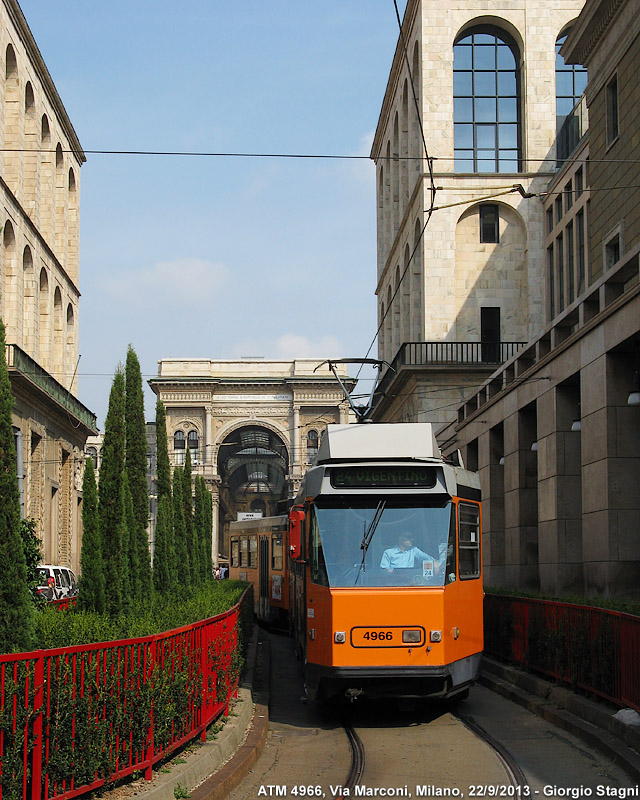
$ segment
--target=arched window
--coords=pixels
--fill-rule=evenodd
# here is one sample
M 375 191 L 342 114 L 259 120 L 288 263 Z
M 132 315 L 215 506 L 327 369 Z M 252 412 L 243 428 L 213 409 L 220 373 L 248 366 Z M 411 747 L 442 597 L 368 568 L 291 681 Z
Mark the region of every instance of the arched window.
M 25 113 L 28 115 L 33 115 L 35 108 L 35 103 L 34 94 L 31 82 L 28 81 L 25 88 Z
M 46 115 L 47 114 L 43 114 L 41 122 L 41 139 L 44 144 L 50 142 L 50 129 L 48 119 Z
M 520 102 L 520 54 L 514 41 L 505 31 L 480 25 L 463 33 L 454 43 L 454 130 L 455 170 L 461 172 L 488 173 L 519 172 L 521 167 Z
M 188 439 L 188 445 L 190 452 L 191 460 L 192 464 L 198 464 L 199 448 L 199 439 L 198 434 L 196 430 L 191 430 L 188 434 L 187 441 Z
M 318 453 L 318 445 L 319 439 L 317 430 L 314 429 L 310 429 L 307 434 L 307 458 L 310 463 L 317 455 Z
M 564 121 L 571 112 L 585 90 L 587 83 L 587 71 L 582 65 L 566 64 L 560 50 L 566 39 L 569 31 L 565 31 L 556 41 L 556 64 L 555 68 L 556 86 L 556 113 L 557 131 L 561 128 Z
M 98 469 L 98 453 L 97 448 L 93 446 L 85 447 L 85 453 L 87 457 L 91 458 L 93 462 L 94 468 Z
M 183 465 L 185 461 L 185 445 L 186 447 L 185 435 L 182 430 L 177 430 L 174 435 L 174 457 L 175 455 L 174 463 L 177 465 Z
M 15 51 L 12 45 L 8 43 L 6 50 L 6 67 L 5 76 L 7 80 L 17 81 L 17 61 Z

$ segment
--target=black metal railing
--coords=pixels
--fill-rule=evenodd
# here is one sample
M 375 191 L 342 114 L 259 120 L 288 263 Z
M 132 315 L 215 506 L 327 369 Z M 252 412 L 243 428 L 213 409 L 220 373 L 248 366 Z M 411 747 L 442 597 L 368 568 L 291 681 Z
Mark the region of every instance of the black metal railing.
M 391 364 L 392 369 L 387 369 L 376 389 L 376 396 L 381 397 L 387 390 L 399 369 L 405 366 L 451 366 L 483 368 L 500 366 L 526 345 L 526 342 L 456 342 L 438 341 L 436 342 L 405 342 L 399 349 Z
M 79 401 L 44 369 L 26 353 L 15 344 L 6 344 L 6 357 L 8 369 L 14 369 L 35 384 L 55 401 L 88 427 L 97 433 L 97 417 Z

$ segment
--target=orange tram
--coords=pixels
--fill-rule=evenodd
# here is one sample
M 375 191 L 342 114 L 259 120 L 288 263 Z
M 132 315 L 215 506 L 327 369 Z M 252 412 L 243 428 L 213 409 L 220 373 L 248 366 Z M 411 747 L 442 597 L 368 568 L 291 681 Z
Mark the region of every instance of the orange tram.
M 311 700 L 343 694 L 353 699 L 359 696 L 437 698 L 463 696 L 478 676 L 483 645 L 481 522 L 480 484 L 477 474 L 445 461 L 441 456 L 430 423 L 328 425 L 315 466 L 308 470 L 288 515 L 230 524 L 230 577 L 249 581 L 254 585 L 257 618 L 288 625 L 303 665 L 307 694 Z

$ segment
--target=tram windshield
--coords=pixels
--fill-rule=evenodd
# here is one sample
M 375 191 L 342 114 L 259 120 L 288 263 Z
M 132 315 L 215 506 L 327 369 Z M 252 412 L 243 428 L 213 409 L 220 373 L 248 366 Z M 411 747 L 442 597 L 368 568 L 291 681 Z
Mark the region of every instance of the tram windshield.
M 311 513 L 310 567 L 312 582 L 335 587 L 372 586 L 441 586 L 455 580 L 455 506 L 448 500 L 435 505 L 433 496 L 428 497 L 412 495 L 408 497 L 396 496 L 378 498 L 350 496 L 319 498 Z

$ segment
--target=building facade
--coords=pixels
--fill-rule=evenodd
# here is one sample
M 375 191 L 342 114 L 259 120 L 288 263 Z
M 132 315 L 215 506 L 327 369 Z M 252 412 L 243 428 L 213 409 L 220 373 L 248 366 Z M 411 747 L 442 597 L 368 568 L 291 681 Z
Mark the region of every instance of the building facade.
M 587 76 L 581 67 L 566 66 L 556 53 L 580 11 L 583 0 L 524 0 L 492 4 L 471 0 L 445 7 L 436 0 L 408 0 L 372 149 L 377 171 L 378 247 L 377 284 L 379 357 L 393 364 L 379 387 L 374 419 L 389 421 L 428 420 L 440 424 L 467 393 L 541 330 L 546 322 L 544 226 L 543 204 L 534 196 L 545 190 L 556 169 L 556 131 L 583 91 Z
M 194 359 L 164 359 L 159 362 L 158 376 L 148 383 L 165 405 L 170 459 L 173 467 L 182 466 L 189 451 L 193 474 L 203 475 L 213 497 L 213 558 L 228 556 L 227 526 L 241 513 L 253 512 L 267 516 L 280 512 L 297 491 L 306 468 L 315 458 L 321 436 L 327 424 L 349 422 L 348 404 L 334 376 L 324 362 L 314 359 L 280 361 L 261 359 L 222 360 Z M 337 368 L 347 386 L 352 387 L 342 364 Z
M 24 17 L 16 0 L 1 0 L 0 9 L 0 201 L 2 208 L 0 254 L 0 315 L 6 327 L 7 360 L 15 403 L 13 418 L 18 454 L 18 469 L 23 515 L 35 519 L 47 562 L 64 564 L 78 571 L 81 537 L 81 486 L 84 442 L 88 434 L 96 430 L 96 417 L 77 400 L 79 281 L 79 205 L 80 169 L 85 157 L 75 132 Z
M 440 438 L 446 453 L 460 450 L 468 465 L 480 471 L 483 493 L 484 552 L 488 584 L 538 589 L 549 594 L 575 593 L 640 600 L 640 297 L 640 213 L 637 200 L 640 159 L 640 105 L 636 77 L 640 62 L 640 14 L 633 0 L 588 0 L 561 50 L 566 62 L 585 64 L 590 75 L 585 97 L 589 123 L 588 131 L 581 131 L 582 110 L 575 108 L 574 149 L 550 184 L 542 206 L 547 224 L 545 293 L 550 320 L 541 333 L 469 396 Z

